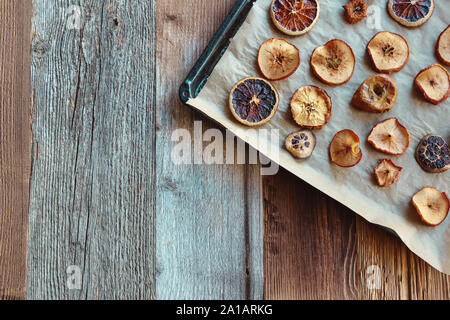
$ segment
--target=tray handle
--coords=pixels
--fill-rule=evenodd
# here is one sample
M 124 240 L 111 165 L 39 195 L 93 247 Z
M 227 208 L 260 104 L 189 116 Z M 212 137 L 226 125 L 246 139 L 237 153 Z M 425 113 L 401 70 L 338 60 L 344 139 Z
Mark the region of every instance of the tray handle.
M 197 97 L 216 65 L 227 49 L 230 43 L 230 39 L 233 38 L 245 20 L 256 0 L 237 0 L 231 10 L 214 36 L 180 87 L 179 94 L 181 101 L 186 104 L 188 100 Z

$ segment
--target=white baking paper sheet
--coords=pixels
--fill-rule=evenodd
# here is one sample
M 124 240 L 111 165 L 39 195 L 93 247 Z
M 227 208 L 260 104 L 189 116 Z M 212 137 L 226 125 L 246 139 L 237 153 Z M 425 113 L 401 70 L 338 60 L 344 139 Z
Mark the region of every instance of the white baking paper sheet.
M 425 101 L 413 85 L 414 78 L 420 70 L 437 61 L 435 54 L 435 44 L 440 33 L 449 23 L 449 0 L 437 0 L 434 14 L 426 24 L 418 28 L 412 29 L 401 26 L 390 17 L 386 9 L 387 0 L 367 1 L 371 6 L 371 17 L 355 25 L 347 24 L 344 19 L 342 6 L 346 1 L 320 0 L 321 10 L 320 17 L 314 28 L 308 34 L 298 37 L 287 37 L 273 28 L 269 14 L 270 0 L 258 0 L 251 12 L 197 98 L 187 102 L 223 125 L 235 134 L 294 174 L 348 207 L 369 221 L 392 229 L 412 251 L 440 271 L 450 275 L 450 217 L 438 227 L 428 227 L 421 222 L 410 202 L 411 197 L 424 186 L 434 186 L 448 194 L 449 188 L 449 173 L 433 174 L 424 172 L 415 161 L 414 152 L 421 138 L 430 133 L 440 134 L 448 140 L 450 136 L 449 100 L 435 106 Z M 271 37 L 283 37 L 295 44 L 301 50 L 301 65 L 295 74 L 286 80 L 273 83 L 280 95 L 280 106 L 276 115 L 263 129 L 280 129 L 280 139 L 276 143 L 248 134 L 248 129 L 235 121 L 228 107 L 229 91 L 238 80 L 250 76 L 261 76 L 256 65 L 256 54 L 261 43 Z M 411 58 L 403 70 L 392 75 L 399 85 L 399 95 L 396 105 L 390 113 L 380 115 L 360 111 L 350 106 L 352 96 L 363 80 L 374 74 L 366 53 L 366 45 L 375 33 L 382 30 L 386 30 L 402 34 L 409 42 L 411 49 Z M 284 138 L 290 133 L 299 129 L 292 120 L 289 105 L 290 98 L 296 89 L 309 83 L 325 89 L 333 100 L 333 118 L 322 130 L 316 131 L 318 144 L 312 157 L 307 161 L 294 160 L 283 147 Z M 309 62 L 312 50 L 334 38 L 342 39 L 352 47 L 357 59 L 355 73 L 348 83 L 336 87 L 323 84 L 312 74 Z M 404 156 L 390 156 L 374 150 L 366 141 L 371 128 L 378 122 L 390 117 L 397 117 L 408 129 L 411 135 L 411 146 Z M 352 128 L 362 139 L 363 160 L 358 166 L 347 169 L 330 164 L 328 150 L 329 143 L 336 132 L 346 128 Z M 399 180 L 393 187 L 379 188 L 374 179 L 373 170 L 381 158 L 391 158 L 404 169 Z

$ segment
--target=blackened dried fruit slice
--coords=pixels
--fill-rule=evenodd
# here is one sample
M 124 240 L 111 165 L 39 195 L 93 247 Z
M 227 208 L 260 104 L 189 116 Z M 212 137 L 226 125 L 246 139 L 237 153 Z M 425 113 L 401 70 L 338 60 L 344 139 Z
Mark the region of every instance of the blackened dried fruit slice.
M 428 135 L 422 139 L 416 150 L 416 158 L 418 162 L 423 169 L 428 172 L 434 173 L 438 173 L 446 171 L 450 168 L 450 157 L 449 146 L 441 136 L 435 135 Z
M 367 17 L 367 5 L 364 0 L 350 0 L 347 4 L 342 7 L 345 9 L 345 17 L 347 21 L 348 22 L 352 24 L 360 21 Z
M 389 0 L 388 5 L 388 9 L 390 14 L 394 20 L 405 26 L 410 27 L 417 27 L 423 24 L 428 21 L 432 14 L 434 10 L 434 0 Z
M 261 78 L 250 77 L 237 82 L 230 93 L 229 100 L 229 107 L 234 117 L 243 124 L 249 126 L 258 126 L 266 123 L 273 117 L 277 110 L 279 103 L 279 97 L 275 88 L 267 81 Z
M 286 138 L 285 145 L 286 149 L 296 158 L 300 159 L 304 159 L 309 158 L 312 154 L 315 148 L 316 144 L 316 138 L 313 132 L 309 130 L 304 130 L 296 132 L 291 134 Z
M 388 159 L 383 159 L 378 166 L 374 170 L 377 181 L 379 185 L 379 186 L 384 187 L 390 186 L 394 184 L 398 179 L 402 170 L 402 167 L 396 165 L 392 160 Z
M 319 18 L 320 10 L 320 6 L 318 0 L 273 0 L 270 9 L 271 17 L 274 24 L 281 32 L 292 36 L 296 36 L 304 34 L 311 30 Z

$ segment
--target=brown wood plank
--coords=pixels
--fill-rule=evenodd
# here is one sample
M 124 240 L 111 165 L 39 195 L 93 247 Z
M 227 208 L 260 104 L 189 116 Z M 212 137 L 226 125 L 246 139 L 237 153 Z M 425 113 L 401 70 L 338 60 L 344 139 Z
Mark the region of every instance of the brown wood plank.
M 156 197 L 157 243 L 157 259 L 156 295 L 158 299 L 257 299 L 263 297 L 262 244 L 262 233 L 261 182 L 258 166 L 238 165 L 175 165 L 171 159 L 172 148 L 175 144 L 170 137 L 175 129 L 185 129 L 194 137 L 194 121 L 201 121 L 203 132 L 219 126 L 180 102 L 178 96 L 178 88 L 208 43 L 233 4 L 235 0 L 167 0 L 157 2 L 157 94 L 156 98 L 157 114 L 157 193 Z
M 0 299 L 25 299 L 27 237 L 28 223 L 29 186 L 31 160 L 30 93 L 30 55 L 29 51 L 30 41 L 31 1 L 25 0 L 12 1 L 8 0 L 0 0 L 0 135 Z
M 264 204 L 264 248 L 265 298 L 270 299 L 449 299 L 450 277 L 435 270 L 408 250 L 402 242 L 389 232 L 364 220 L 345 207 L 283 170 L 276 176 L 263 178 Z M 375 270 L 379 270 L 380 283 L 375 280 Z

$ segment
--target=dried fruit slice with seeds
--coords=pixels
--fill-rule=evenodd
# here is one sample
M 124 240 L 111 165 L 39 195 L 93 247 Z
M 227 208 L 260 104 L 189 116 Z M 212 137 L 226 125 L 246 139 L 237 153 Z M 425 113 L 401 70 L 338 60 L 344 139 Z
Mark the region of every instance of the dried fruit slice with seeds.
M 450 65 L 450 24 L 441 34 L 438 40 L 436 48 L 437 55 L 442 62 L 447 65 Z
M 273 0 L 270 9 L 271 17 L 274 24 L 281 32 L 292 36 L 296 36 L 304 34 L 311 30 L 319 18 L 320 12 L 320 6 L 318 0 Z
M 373 145 L 374 148 L 382 152 L 394 155 L 401 155 L 405 153 L 409 147 L 410 141 L 410 135 L 407 129 L 402 125 L 400 123 L 397 118 L 391 118 L 381 122 L 374 126 L 370 133 L 368 138 L 368 142 Z
M 430 186 L 424 188 L 414 195 L 412 199 L 412 204 L 416 209 L 423 222 L 431 226 L 438 226 L 447 218 L 449 210 L 450 203 L 448 197 L 445 193 L 440 191 L 434 187 L 428 187 Z
M 392 160 L 388 159 L 383 159 L 380 163 L 374 170 L 378 185 L 382 187 L 387 187 L 393 185 L 398 179 L 403 168 L 395 164 Z
M 346 83 L 353 75 L 355 67 L 355 56 L 350 46 L 342 40 L 335 39 L 328 42 L 324 45 L 317 48 L 313 51 L 310 62 L 312 68 L 317 77 L 326 84 L 338 85 Z
M 449 97 L 450 93 L 450 76 L 447 70 L 441 65 L 436 63 L 428 67 L 423 70 L 417 75 L 415 79 L 415 83 L 426 99 L 432 103 L 436 105 L 444 101 Z
M 332 115 L 332 103 L 331 99 L 325 90 L 322 89 L 315 86 L 306 86 L 297 90 L 292 97 L 290 105 L 293 118 L 298 125 L 304 128 L 311 129 L 321 129 L 327 124 Z
M 440 173 L 446 171 L 450 168 L 450 152 L 448 144 L 445 141 L 443 137 L 436 135 L 428 135 L 422 139 L 417 148 L 415 154 L 417 160 L 419 164 L 425 171 L 433 173 Z
M 373 66 L 377 72 L 386 73 L 390 73 L 400 71 L 405 66 L 409 59 L 410 55 L 410 50 L 409 45 L 405 38 L 398 34 L 386 31 L 381 31 L 375 35 L 367 45 L 367 50 Z
M 309 130 L 304 130 L 296 132 L 291 134 L 286 138 L 285 145 L 286 149 L 296 158 L 300 159 L 304 159 L 309 158 L 312 154 L 315 148 L 316 144 L 316 138 L 313 132 Z
M 401 24 L 408 27 L 416 27 L 420 26 L 429 20 L 434 10 L 434 0 L 389 0 L 388 5 L 388 9 L 391 16 L 395 20 Z
M 370 112 L 381 113 L 390 111 L 393 107 L 398 97 L 398 90 L 397 83 L 389 75 L 379 74 L 366 79 L 361 85 L 355 93 L 351 101 L 352 105 L 362 110 Z
M 334 137 L 330 145 L 329 151 L 330 157 L 332 162 L 339 166 L 344 167 L 352 167 L 356 165 L 361 161 L 362 157 L 362 152 L 360 148 L 360 144 L 361 142 L 359 137 L 354 131 L 349 129 L 345 129 L 337 133 Z
M 347 4 L 342 7 L 345 9 L 345 15 L 346 21 L 352 24 L 360 21 L 367 17 L 367 5 L 364 0 L 350 0 Z
M 230 93 L 229 100 L 229 107 L 234 117 L 243 124 L 249 126 L 258 126 L 266 123 L 273 117 L 277 110 L 279 103 L 279 96 L 275 88 L 267 81 L 260 78 L 250 77 L 237 82 Z
M 296 46 L 283 39 L 277 38 L 273 38 L 264 42 L 260 47 L 257 60 L 260 70 L 264 77 L 270 80 L 275 81 L 284 79 L 292 75 L 296 71 L 300 64 L 300 53 Z

